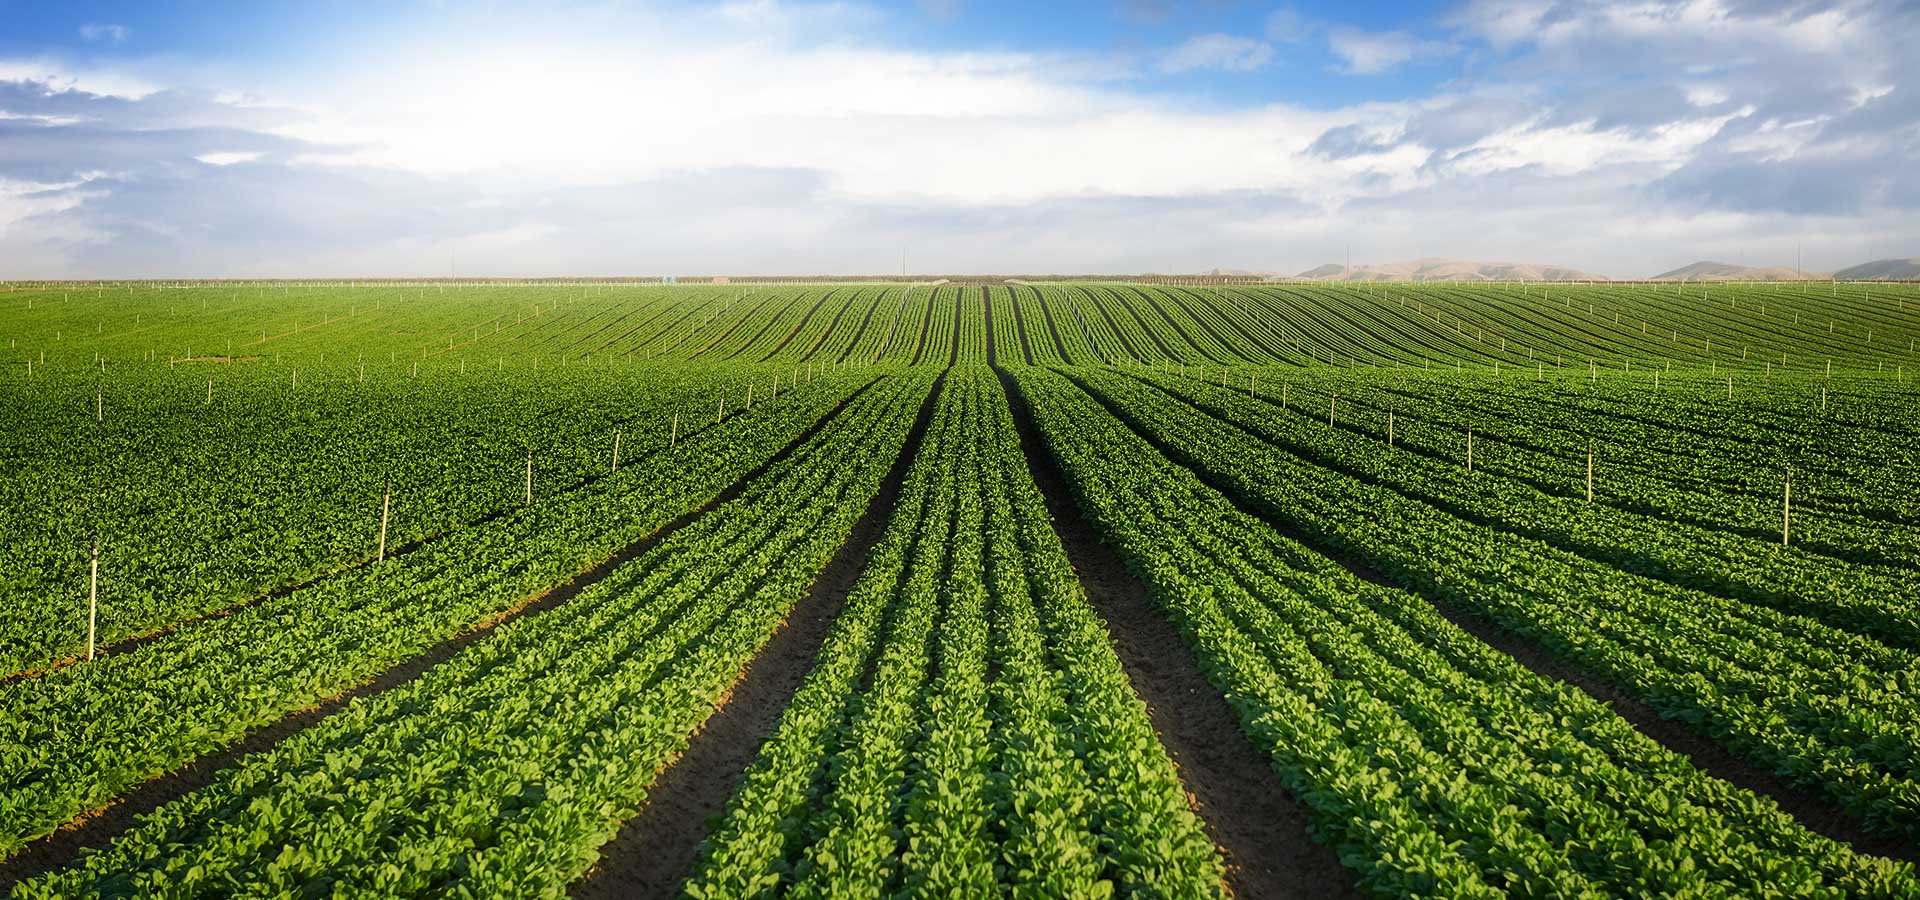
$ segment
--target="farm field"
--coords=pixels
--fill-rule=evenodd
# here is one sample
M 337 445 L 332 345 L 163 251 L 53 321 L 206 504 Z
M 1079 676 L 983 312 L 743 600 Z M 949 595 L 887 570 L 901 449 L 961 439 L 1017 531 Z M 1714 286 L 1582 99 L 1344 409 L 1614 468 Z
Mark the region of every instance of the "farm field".
M 1 292 L 0 548 L 0 890 L 18 898 L 172 896 L 751 897 L 1016 896 L 1920 896 L 1920 286 L 1900 284 L 689 284 L 17 284 Z

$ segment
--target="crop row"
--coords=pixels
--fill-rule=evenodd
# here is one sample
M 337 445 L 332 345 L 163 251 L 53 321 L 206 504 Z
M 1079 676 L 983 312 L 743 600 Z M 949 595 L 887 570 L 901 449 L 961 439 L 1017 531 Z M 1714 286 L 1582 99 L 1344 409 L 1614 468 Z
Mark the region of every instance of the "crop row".
M 1312 464 L 1125 375 L 1077 373 L 1076 378 L 1163 452 L 1293 531 L 1443 603 L 1483 615 L 1599 673 L 1670 717 L 1682 719 L 1758 763 L 1821 789 L 1871 826 L 1920 837 L 1920 786 L 1914 767 L 1920 755 L 1920 670 L 1912 653 L 1800 616 L 1627 573 L 1533 539 L 1473 524 L 1396 490 Z M 1383 446 L 1353 452 L 1386 453 Z
M 836 379 L 821 381 L 754 409 L 566 496 L 525 506 L 426 544 L 419 551 L 361 568 L 173 632 L 126 651 L 0 686 L 0 839 L 0 855 L 131 788 L 326 697 L 333 696 L 490 618 L 508 611 L 707 502 L 820 422 L 860 386 Z
M 1807 373 L 1831 360 L 1852 369 L 1914 367 L 1920 296 L 1911 286 L 1851 285 L 1808 291 L 1782 286 L 1340 284 L 1194 287 L 1087 283 L 986 286 L 979 293 L 1014 308 L 1010 335 L 995 334 L 996 352 L 1042 364 L 1322 365 L 1466 368 L 1597 365 L 1610 371 L 1671 365 L 1758 373 L 1776 365 Z M 187 356 L 285 357 L 311 364 L 328 352 L 366 358 L 456 359 L 507 364 L 592 358 L 833 362 L 878 360 L 945 362 L 951 333 L 980 327 L 985 304 L 971 302 L 976 287 L 901 285 L 639 287 L 546 285 L 470 287 L 390 286 L 323 288 L 201 287 L 178 290 L 119 288 L 8 296 L 0 309 L 0 326 L 15 360 L 72 369 Z
M 1758 287 L 1719 287 L 1735 305 L 1732 314 L 1712 304 L 1692 307 L 1694 318 L 1674 319 L 1672 301 L 1651 288 L 1619 287 L 1480 285 L 1152 287 L 1105 284 L 1006 287 L 1006 297 L 1017 309 L 1016 334 L 1022 360 L 1041 364 L 1326 365 L 1448 366 L 1569 367 L 1592 360 L 1611 371 L 1637 360 L 1643 370 L 1652 364 L 1762 371 L 1774 354 L 1788 353 L 1794 368 L 1803 372 L 1831 357 L 1856 367 L 1869 358 L 1882 366 L 1915 361 L 1909 341 L 1920 326 L 1920 302 L 1908 305 L 1898 289 L 1851 289 L 1836 297 L 1775 296 Z M 1772 319 L 1765 316 L 1769 299 L 1774 303 Z
M 1596 502 L 1700 528 L 1779 542 L 1785 471 L 1793 472 L 1793 545 L 1830 557 L 1863 563 L 1920 567 L 1920 507 L 1901 487 L 1920 475 L 1907 450 L 1920 431 L 1898 420 L 1906 399 L 1893 393 L 1834 393 L 1834 413 L 1826 417 L 1788 414 L 1804 384 L 1743 391 L 1741 402 L 1617 384 L 1597 389 L 1552 382 L 1460 383 L 1451 379 L 1293 380 L 1293 401 L 1324 418 L 1330 392 L 1338 392 L 1342 426 L 1384 439 L 1388 411 L 1395 413 L 1395 444 L 1436 458 L 1462 460 L 1466 430 L 1475 434 L 1475 469 L 1517 478 L 1549 494 L 1582 494 L 1585 452 L 1592 445 L 1603 473 L 1596 483 Z M 1276 392 L 1275 379 L 1265 382 L 1268 395 Z
M 902 377 L 879 384 L 744 491 L 550 611 L 513 621 L 413 681 L 352 704 L 271 750 L 249 756 L 70 869 L 21 885 L 15 895 L 23 898 L 148 892 L 298 894 L 317 890 L 362 895 L 557 896 L 595 860 L 597 847 L 645 800 L 647 788 L 709 714 L 853 527 L 903 443 L 929 384 L 925 377 Z
M 287 382 L 218 372 L 217 400 L 205 403 L 197 378 L 182 387 L 164 376 L 113 391 L 105 421 L 93 422 L 93 392 L 87 385 L 40 383 L 18 422 L 29 433 L 66 436 L 35 447 L 25 464 L 0 477 L 0 504 L 9 541 L 0 550 L 0 675 L 85 652 L 90 543 L 101 537 L 99 641 L 112 642 L 377 558 L 386 489 L 389 552 L 519 507 L 530 489 L 542 501 L 580 489 L 615 470 L 635 465 L 713 426 L 722 396 L 738 412 L 754 379 L 764 401 L 778 373 L 747 369 L 720 376 L 656 370 L 412 379 L 390 386 Z
M 694 897 L 943 895 L 948 896 L 1206 896 L 1220 894 L 1220 865 L 1184 798 L 1177 776 L 1077 583 L 1026 468 L 1004 394 L 986 369 L 953 369 L 923 450 L 910 472 L 892 518 L 810 675 L 746 777 L 686 891 Z
M 1847 563 L 1766 540 L 1720 532 L 1586 502 L 1579 494 L 1552 495 L 1486 470 L 1482 464 L 1467 469 L 1461 456 L 1450 460 L 1388 447 L 1374 436 L 1331 427 L 1305 408 L 1279 406 L 1241 392 L 1179 378 L 1151 379 L 1160 390 L 1303 461 L 1376 485 L 1495 531 L 1524 536 L 1614 568 L 1814 618 L 1911 649 L 1920 648 L 1920 596 L 1907 571 Z
M 1705 775 L 1581 692 L 1534 674 L 1459 630 L 1412 593 L 1368 584 L 1256 519 L 1162 454 L 1062 375 L 1027 369 L 1017 373 L 1019 389 L 1086 514 L 1150 588 L 1287 784 L 1311 812 L 1319 838 L 1333 844 L 1367 890 L 1383 895 L 1511 896 L 1706 895 L 1902 896 L 1917 889 L 1912 867 L 1867 857 L 1806 830 L 1772 803 Z M 1391 510 L 1369 513 L 1398 526 Z

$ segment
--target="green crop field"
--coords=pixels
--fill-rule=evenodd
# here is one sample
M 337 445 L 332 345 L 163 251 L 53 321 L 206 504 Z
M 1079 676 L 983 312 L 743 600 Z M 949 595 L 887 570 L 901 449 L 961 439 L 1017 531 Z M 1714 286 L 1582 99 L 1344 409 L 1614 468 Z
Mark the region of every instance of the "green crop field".
M 17 284 L 0 293 L 0 669 L 0 889 L 18 897 L 503 897 L 1920 896 L 1920 285 L 1863 283 L 1695 284 L 1398 283 L 1163 285 L 1112 282 L 686 285 L 381 283 Z

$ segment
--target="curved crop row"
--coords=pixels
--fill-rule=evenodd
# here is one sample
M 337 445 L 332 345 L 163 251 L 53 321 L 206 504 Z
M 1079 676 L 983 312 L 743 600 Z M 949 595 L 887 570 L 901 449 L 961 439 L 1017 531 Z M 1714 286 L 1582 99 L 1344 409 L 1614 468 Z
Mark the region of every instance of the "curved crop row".
M 1533 674 L 1462 632 L 1410 593 L 1368 585 L 1245 513 L 1153 448 L 1060 375 L 1027 370 L 1018 385 L 1085 513 L 1146 582 L 1241 716 L 1243 726 L 1312 813 L 1320 839 L 1334 843 L 1365 889 L 1383 895 L 1503 896 L 1716 895 L 1901 896 L 1917 888 L 1912 867 L 1860 855 L 1804 829 L 1770 802 L 1706 776 L 1579 691 Z
M 905 439 L 930 379 L 897 377 L 866 394 L 799 451 L 725 503 L 552 611 L 515 621 L 406 685 L 359 701 L 271 750 L 248 757 L 71 868 L 18 886 L 17 898 L 207 891 L 282 894 L 317 889 L 366 895 L 558 896 L 645 798 L 648 786 L 715 706 L 850 530 Z

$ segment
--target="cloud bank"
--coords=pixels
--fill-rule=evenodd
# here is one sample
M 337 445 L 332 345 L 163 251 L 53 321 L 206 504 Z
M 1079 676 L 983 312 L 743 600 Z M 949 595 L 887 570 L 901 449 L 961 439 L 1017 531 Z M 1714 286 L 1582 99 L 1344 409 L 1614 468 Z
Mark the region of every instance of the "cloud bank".
M 604 40 L 556 39 L 510 27 L 368 52 L 319 78 L 192 80 L 134 61 L 104 67 L 46 58 L 0 60 L 0 277 L 186 275 L 488 274 L 893 271 L 904 253 L 914 271 L 1169 271 L 1223 266 L 1291 271 L 1336 258 L 1497 257 L 1559 263 L 1630 278 L 1708 256 L 1771 263 L 1805 246 L 1809 267 L 1840 267 L 1881 251 L 1920 251 L 1920 92 L 1910 8 L 1867 2 L 1693 2 L 1633 4 L 1475 0 L 1425 30 L 1382 32 L 1276 14 L 1258 36 L 1211 31 L 1171 41 L 1139 65 L 1081 52 L 909 48 L 863 36 L 885 17 L 863 6 L 795 7 L 767 1 L 609 24 Z M 1220 103 L 1159 83 L 1160 78 L 1278 79 L 1312 43 L 1344 78 L 1379 79 L 1411 65 L 1457 67 L 1392 99 L 1325 105 L 1284 92 Z M 1147 19 L 1173 14 L 1151 3 L 1125 13 Z M 961 5 L 933 4 L 936 19 L 964 15 Z

